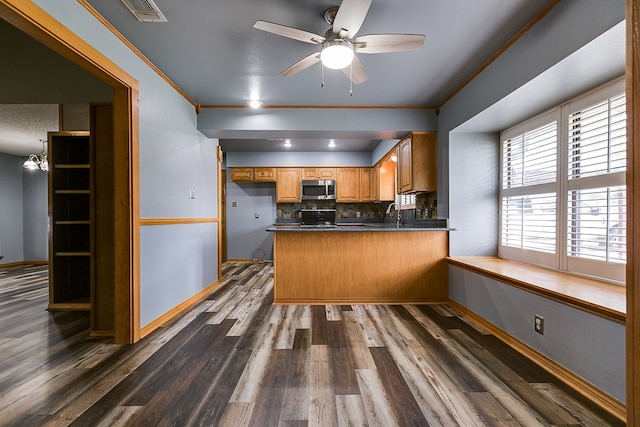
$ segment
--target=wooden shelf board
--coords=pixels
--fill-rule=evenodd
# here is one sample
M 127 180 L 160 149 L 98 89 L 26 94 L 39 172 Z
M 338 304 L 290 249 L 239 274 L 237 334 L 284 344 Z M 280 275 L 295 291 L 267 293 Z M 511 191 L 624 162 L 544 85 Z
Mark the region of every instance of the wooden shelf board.
M 86 189 L 87 190 L 84 189 L 80 190 L 55 190 L 54 193 L 57 194 L 90 194 L 91 192 L 90 190 Z
M 91 166 L 88 164 L 56 164 L 54 167 L 58 169 L 90 169 Z
M 55 255 L 58 256 L 69 256 L 67 257 L 76 256 L 91 256 L 91 253 L 87 251 L 72 251 L 74 252 L 68 251 L 70 252 L 56 252 Z
M 92 221 L 86 220 L 58 220 L 60 221 L 55 221 L 55 225 L 90 225 Z

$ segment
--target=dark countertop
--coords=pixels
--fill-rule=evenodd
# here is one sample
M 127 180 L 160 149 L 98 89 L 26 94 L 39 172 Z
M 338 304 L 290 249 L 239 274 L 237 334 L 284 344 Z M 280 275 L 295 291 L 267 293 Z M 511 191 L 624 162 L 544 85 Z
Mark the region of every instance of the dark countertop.
M 328 225 L 318 226 L 305 226 L 298 223 L 291 222 L 277 223 L 265 231 L 274 232 L 279 232 L 283 231 L 290 232 L 368 232 L 411 231 L 451 231 L 456 230 L 447 226 L 447 219 L 435 219 L 433 220 L 426 220 L 408 223 L 403 224 L 398 228 L 395 222 L 386 222 L 382 223 L 378 222 L 339 222 L 335 225 L 327 226 Z

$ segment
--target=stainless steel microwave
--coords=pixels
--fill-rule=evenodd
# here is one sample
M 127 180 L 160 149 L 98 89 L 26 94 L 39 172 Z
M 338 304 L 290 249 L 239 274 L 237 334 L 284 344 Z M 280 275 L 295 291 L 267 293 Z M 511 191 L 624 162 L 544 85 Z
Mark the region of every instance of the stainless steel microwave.
M 336 185 L 335 180 L 301 180 L 301 198 L 304 200 L 327 200 L 336 199 Z

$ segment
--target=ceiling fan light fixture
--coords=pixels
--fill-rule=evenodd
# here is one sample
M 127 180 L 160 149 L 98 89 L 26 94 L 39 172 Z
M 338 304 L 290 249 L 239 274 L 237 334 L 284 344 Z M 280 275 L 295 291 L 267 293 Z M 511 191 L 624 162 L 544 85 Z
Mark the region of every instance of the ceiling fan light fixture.
M 257 109 L 262 107 L 263 104 L 262 101 L 256 99 L 252 99 L 252 100 L 247 101 L 248 106 L 253 109 Z
M 321 61 L 324 66 L 331 69 L 342 69 L 351 64 L 354 56 L 353 44 L 347 40 L 336 39 L 323 43 L 323 48 L 320 55 Z

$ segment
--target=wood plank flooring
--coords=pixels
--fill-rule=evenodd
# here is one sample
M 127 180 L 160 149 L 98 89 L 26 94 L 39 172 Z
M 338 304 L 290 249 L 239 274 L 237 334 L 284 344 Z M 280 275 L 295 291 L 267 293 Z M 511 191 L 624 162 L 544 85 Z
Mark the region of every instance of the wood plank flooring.
M 47 266 L 29 266 L 0 269 L 0 426 L 385 426 L 606 426 L 623 424 L 589 402 L 446 305 L 400 306 L 273 306 L 273 269 L 271 264 L 224 264 L 222 286 L 186 314 L 133 345 L 118 345 L 88 336 L 89 315 L 79 312 L 47 312 Z

